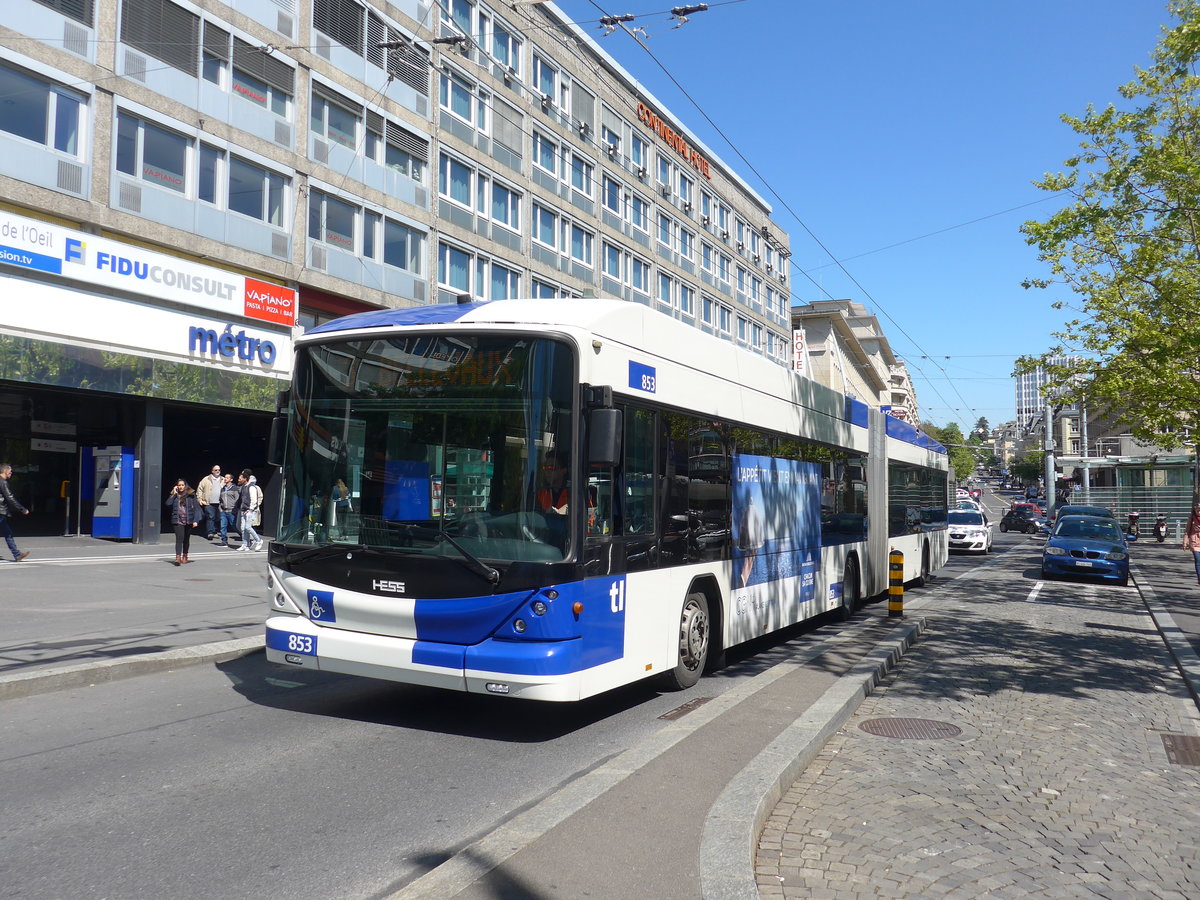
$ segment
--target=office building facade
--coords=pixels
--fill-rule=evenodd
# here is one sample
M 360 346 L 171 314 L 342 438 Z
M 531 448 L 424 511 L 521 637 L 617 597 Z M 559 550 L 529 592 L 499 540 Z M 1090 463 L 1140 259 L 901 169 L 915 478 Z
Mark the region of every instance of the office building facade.
M 38 530 L 91 532 L 104 463 L 95 448 L 122 449 L 135 489 L 131 540 L 158 540 L 164 487 L 180 475 L 195 483 L 212 465 L 256 467 L 271 493 L 264 449 L 276 392 L 289 382 L 292 334 L 332 317 L 365 309 L 530 296 L 576 300 L 608 295 L 644 304 L 786 365 L 791 361 L 787 235 L 772 221 L 770 205 L 551 3 L 486 3 L 475 0 L 9 0 L 0 83 L 0 453 L 13 463 Z

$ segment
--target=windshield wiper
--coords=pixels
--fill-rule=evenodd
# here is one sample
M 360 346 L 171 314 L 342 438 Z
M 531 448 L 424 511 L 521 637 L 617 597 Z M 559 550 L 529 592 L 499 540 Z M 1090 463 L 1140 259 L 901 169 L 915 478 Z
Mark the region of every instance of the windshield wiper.
M 468 568 L 494 585 L 499 583 L 500 577 L 499 571 L 483 562 L 444 531 L 423 526 L 409 524 L 402 527 L 407 533 L 433 539 L 435 543 L 446 542 L 452 546 L 461 554 L 468 564 Z
M 284 561 L 289 564 L 300 561 L 333 556 L 343 552 L 362 552 L 370 549 L 366 545 L 358 544 L 327 543 L 288 553 Z

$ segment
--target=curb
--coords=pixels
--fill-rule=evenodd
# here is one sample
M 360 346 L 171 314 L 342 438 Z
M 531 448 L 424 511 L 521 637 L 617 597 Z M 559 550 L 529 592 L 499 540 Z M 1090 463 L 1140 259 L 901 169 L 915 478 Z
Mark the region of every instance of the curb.
M 771 743 L 725 787 L 706 818 L 699 854 L 701 895 L 706 900 L 757 900 L 760 896 L 755 876 L 755 858 L 759 833 L 785 792 L 875 687 L 927 627 L 923 617 L 906 626 L 900 634 L 875 648 Z
M 109 660 L 0 676 L 0 701 L 36 695 L 69 688 L 86 687 L 140 675 L 172 670 L 188 666 L 214 662 L 223 662 L 246 656 L 263 649 L 265 638 L 258 636 L 135 655 Z

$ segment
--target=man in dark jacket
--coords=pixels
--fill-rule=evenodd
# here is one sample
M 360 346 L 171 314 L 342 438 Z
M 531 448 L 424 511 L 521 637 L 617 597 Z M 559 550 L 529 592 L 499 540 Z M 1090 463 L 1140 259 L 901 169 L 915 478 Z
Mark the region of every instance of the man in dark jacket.
M 9 480 L 12 474 L 12 465 L 3 462 L 0 466 L 0 532 L 4 537 L 9 548 L 16 562 L 21 562 L 30 555 L 29 551 L 19 552 L 12 529 L 8 521 L 9 517 L 17 513 L 28 515 L 30 511 L 18 502 L 13 494 L 9 485 Z

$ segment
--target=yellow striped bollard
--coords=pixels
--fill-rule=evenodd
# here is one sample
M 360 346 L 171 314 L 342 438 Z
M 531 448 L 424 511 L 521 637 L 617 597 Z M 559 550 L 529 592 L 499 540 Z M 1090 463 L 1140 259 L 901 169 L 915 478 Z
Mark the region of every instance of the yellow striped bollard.
M 904 592 L 903 569 L 904 556 L 901 551 L 893 549 L 889 555 L 889 582 L 888 613 L 889 618 L 903 617 L 903 604 Z

